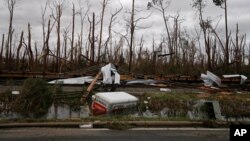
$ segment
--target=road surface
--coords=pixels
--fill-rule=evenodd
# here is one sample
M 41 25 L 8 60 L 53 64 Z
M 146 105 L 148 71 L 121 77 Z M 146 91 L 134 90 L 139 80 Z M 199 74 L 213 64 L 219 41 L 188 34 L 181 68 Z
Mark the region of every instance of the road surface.
M 56 128 L 20 128 L 16 129 L 0 129 L 0 141 L 30 141 L 28 140 L 35 141 L 229 141 L 229 130 L 225 129 L 183 129 L 182 128 L 178 129 L 169 128 L 161 129 L 136 129 L 120 131 L 116 130 L 94 129 L 72 129 L 66 128 L 68 129 Z

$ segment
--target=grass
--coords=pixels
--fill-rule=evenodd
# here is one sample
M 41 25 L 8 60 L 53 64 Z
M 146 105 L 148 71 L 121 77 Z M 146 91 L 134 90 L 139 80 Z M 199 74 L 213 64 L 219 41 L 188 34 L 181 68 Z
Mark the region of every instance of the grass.
M 187 111 L 192 110 L 192 107 L 187 106 L 187 102 L 194 102 L 198 100 L 204 99 L 205 100 L 215 100 L 219 102 L 221 109 L 222 115 L 226 118 L 237 118 L 250 117 L 250 94 L 246 93 L 228 92 L 224 92 L 211 94 L 207 93 L 200 94 L 186 93 L 178 93 L 172 92 L 167 94 L 161 93 L 147 93 L 141 97 L 140 98 L 140 103 L 142 108 L 144 103 L 144 101 L 148 101 L 148 105 L 149 109 L 155 112 L 159 112 L 164 108 L 168 108 L 170 109 L 169 113 L 174 117 L 177 116 L 177 117 L 182 115 L 182 116 L 186 115 Z M 175 114 L 179 112 L 177 111 L 182 111 L 181 115 Z M 150 97 L 150 99 L 147 98 Z
M 143 96 L 147 97 L 151 97 L 152 99 L 161 100 L 163 101 L 167 99 L 171 99 L 186 100 L 192 100 L 190 99 L 194 100 L 197 99 L 196 96 L 198 94 L 188 93 L 180 93 L 172 92 L 170 93 L 165 94 L 163 93 L 147 93 Z

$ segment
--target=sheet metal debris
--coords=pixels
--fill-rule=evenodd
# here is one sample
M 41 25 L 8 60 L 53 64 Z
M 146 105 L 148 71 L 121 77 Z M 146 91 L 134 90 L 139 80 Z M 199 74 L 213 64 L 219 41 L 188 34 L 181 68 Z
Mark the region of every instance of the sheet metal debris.
M 245 75 L 233 74 L 231 75 L 223 75 L 224 78 L 235 78 L 240 77 L 240 83 L 241 85 L 245 83 L 247 81 L 247 77 Z
M 212 87 L 215 83 L 217 86 L 221 86 L 221 79 L 217 76 L 211 72 L 209 71 L 207 71 L 207 74 L 203 74 L 202 72 L 201 76 L 201 80 L 205 81 L 204 82 L 204 85 L 210 87 Z
M 142 79 L 139 79 L 135 80 L 127 81 L 126 85 L 135 85 L 133 84 L 137 85 L 136 84 L 148 85 L 152 85 L 156 83 L 156 81 L 151 79 L 146 80 Z
M 59 79 L 48 82 L 50 84 L 62 84 L 75 85 L 73 84 L 78 85 L 82 85 L 86 83 L 90 83 L 92 82 L 94 78 L 91 76 L 86 76 L 82 77 L 71 78 L 63 79 Z

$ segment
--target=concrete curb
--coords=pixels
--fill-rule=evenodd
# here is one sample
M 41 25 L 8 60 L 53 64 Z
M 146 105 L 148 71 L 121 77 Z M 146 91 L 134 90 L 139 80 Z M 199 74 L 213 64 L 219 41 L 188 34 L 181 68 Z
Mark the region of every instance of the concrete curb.
M 47 128 L 79 128 L 79 125 L 83 124 L 87 124 L 86 123 L 72 122 L 34 122 L 30 123 L 4 123 L 0 124 L 0 129 L 7 128 L 28 128 L 32 127 Z
M 129 126 L 137 128 L 177 128 L 188 127 L 195 128 L 204 127 L 208 127 L 205 122 L 199 121 L 96 121 L 94 122 L 42 122 L 22 123 L 0 123 L 0 129 L 9 128 L 28 128 L 32 127 L 43 128 L 83 128 L 87 129 L 96 128 L 108 128 L 111 126 Z M 225 127 L 226 123 L 220 123 L 218 127 Z
M 232 124 L 239 124 L 237 125 L 246 124 L 250 124 L 250 122 L 243 122 L 245 123 L 239 122 L 235 122 L 215 121 L 106 121 L 82 122 L 78 121 L 66 122 L 62 122 L 57 121 L 59 122 L 18 122 L 14 123 L 8 122 L 10 123 L 0 123 L 0 129 L 11 128 L 32 128 L 30 127 L 39 128 L 84 128 L 82 129 L 105 128 L 116 129 L 118 126 L 118 130 L 121 126 L 122 130 L 124 126 L 124 129 L 135 128 L 227 128 Z

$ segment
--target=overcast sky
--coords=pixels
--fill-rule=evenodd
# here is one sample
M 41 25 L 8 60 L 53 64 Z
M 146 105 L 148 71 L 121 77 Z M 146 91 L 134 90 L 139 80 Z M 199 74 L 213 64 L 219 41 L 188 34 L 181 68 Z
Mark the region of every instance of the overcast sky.
M 22 29 L 25 33 L 25 36 L 27 36 L 27 23 L 30 22 L 32 29 L 32 37 L 35 42 L 36 40 L 39 45 L 42 41 L 41 8 L 45 6 L 46 0 L 18 0 L 14 13 L 14 20 L 13 27 L 15 30 L 14 34 L 18 41 Z M 135 0 L 135 4 L 137 9 L 145 9 L 144 11 L 137 14 L 136 18 L 150 14 L 152 12 L 151 16 L 148 19 L 140 21 L 139 26 L 143 26 L 147 27 L 150 26 L 150 28 L 140 30 L 136 31 L 136 39 L 138 40 L 141 36 L 143 34 L 146 44 L 150 44 L 152 40 L 153 35 L 155 36 L 156 40 L 160 40 L 161 35 L 166 35 L 166 31 L 164 27 L 164 23 L 161 16 L 161 13 L 155 10 L 146 10 L 148 0 Z M 229 29 L 234 33 L 237 22 L 239 25 L 240 31 L 242 34 L 247 33 L 247 42 L 250 42 L 250 0 L 228 0 L 228 17 Z M 195 27 L 198 28 L 198 22 L 197 17 L 195 11 L 197 10 L 191 7 L 192 0 L 172 0 L 171 4 L 167 10 L 167 14 L 170 15 L 175 16 L 178 11 L 179 11 L 182 22 L 182 28 L 186 30 L 191 37 L 195 37 Z M 219 7 L 213 5 L 212 0 L 206 0 L 207 6 L 205 9 L 205 13 L 206 17 L 210 17 L 214 21 L 214 25 L 221 19 L 219 25 L 217 29 L 218 33 L 223 37 L 224 31 L 224 11 Z M 125 33 L 126 27 L 126 23 L 124 19 L 129 18 L 129 14 L 125 12 L 130 10 L 132 0 L 120 0 L 123 6 L 123 11 L 119 14 L 117 19 L 114 24 L 114 29 L 116 32 Z M 79 10 L 79 0 L 65 0 L 65 8 L 63 12 L 62 18 L 62 30 L 68 27 L 71 27 L 72 3 L 73 1 L 76 5 L 76 10 Z M 9 18 L 9 14 L 5 0 L 0 0 L 0 34 L 7 34 Z M 110 18 L 110 14 L 120 7 L 118 0 L 110 0 L 111 3 L 109 4 L 107 9 L 104 21 L 105 22 L 104 29 L 104 36 L 107 35 L 108 27 L 108 23 Z M 90 17 L 92 12 L 96 13 L 98 19 L 100 18 L 101 6 L 101 0 L 89 0 L 90 9 L 89 13 Z M 79 18 L 77 15 L 76 20 L 76 34 L 79 34 L 80 30 L 80 25 Z M 86 0 L 80 0 L 84 11 L 87 9 Z M 86 34 L 89 27 L 88 23 L 86 20 L 84 29 Z M 50 10 L 47 10 L 47 16 L 52 13 Z M 56 36 L 52 36 L 52 41 L 56 39 Z M 100 28 L 97 27 L 97 33 Z

